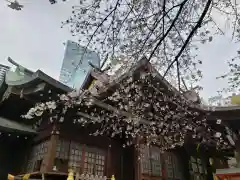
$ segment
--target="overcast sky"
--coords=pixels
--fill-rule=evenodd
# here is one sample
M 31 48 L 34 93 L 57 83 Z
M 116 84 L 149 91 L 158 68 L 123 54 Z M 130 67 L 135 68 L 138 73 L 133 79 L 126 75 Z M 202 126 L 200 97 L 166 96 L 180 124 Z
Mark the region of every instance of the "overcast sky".
M 7 58 L 9 56 L 16 61 L 26 67 L 32 70 L 40 69 L 49 75 L 57 79 L 58 79 L 64 52 L 64 47 L 63 42 L 69 39 L 71 40 L 75 40 L 70 34 L 67 28 L 60 29 L 61 21 L 66 19 L 71 13 L 71 6 L 77 4 L 79 0 L 69 0 L 66 2 L 61 2 L 61 0 L 56 5 L 51 5 L 48 0 L 20 0 L 18 1 L 26 7 L 21 11 L 15 11 L 7 7 L 6 1 L 0 0 L 0 63 L 8 65 Z M 230 41 L 230 37 L 215 37 L 212 43 L 200 46 L 199 58 L 203 60 L 202 68 L 204 77 L 200 83 L 205 88 L 201 94 L 205 99 L 211 96 L 216 95 L 216 91 L 228 85 L 225 80 L 216 80 L 216 76 L 221 75 L 228 70 L 226 59 L 233 57 L 236 53 L 236 51 L 240 46 Z

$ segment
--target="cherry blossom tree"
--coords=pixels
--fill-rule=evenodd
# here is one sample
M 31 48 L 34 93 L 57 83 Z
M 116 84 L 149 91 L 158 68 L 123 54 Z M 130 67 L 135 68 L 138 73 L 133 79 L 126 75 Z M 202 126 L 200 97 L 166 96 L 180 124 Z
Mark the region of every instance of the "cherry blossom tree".
M 108 136 L 112 138 L 117 137 L 125 139 L 123 147 L 133 145 L 138 137 L 146 142 L 147 145 L 154 144 L 158 145 L 162 151 L 173 149 L 177 147 L 182 146 L 190 141 L 201 147 L 207 148 L 228 149 L 232 147 L 226 137 L 227 133 L 224 129 L 224 124 L 221 124 L 221 119 L 212 119 L 209 125 L 207 121 L 210 109 L 206 110 L 202 109 L 193 102 L 189 101 L 182 95 L 177 93 L 170 87 L 163 88 L 163 84 L 156 82 L 157 72 L 143 72 L 138 80 L 134 79 L 131 74 L 118 83 L 118 88 L 112 93 L 105 97 L 100 94 L 101 90 L 96 94 L 92 94 L 90 90 L 86 90 L 78 92 L 74 91 L 68 94 L 59 94 L 59 98 L 46 102 L 39 102 L 22 117 L 29 119 L 40 119 L 36 124 L 41 124 L 41 119 L 49 119 L 50 123 L 58 124 L 71 123 L 91 129 L 88 134 L 95 136 Z M 98 127 L 93 129 L 87 127 Z
M 229 86 L 223 89 L 222 88 L 222 92 L 234 92 L 239 93 L 240 91 L 239 84 L 240 86 L 240 66 L 239 62 L 240 58 L 240 51 L 238 51 L 236 56 L 231 59 L 227 62 L 229 67 L 229 71 L 225 74 L 219 77 L 216 78 L 219 79 L 227 79 L 228 81 Z
M 79 37 L 79 44 L 83 45 L 98 52 L 103 60 L 108 57 L 109 61 L 114 60 L 109 64 L 112 66 L 122 66 L 117 73 L 122 73 L 133 63 L 144 56 L 162 73 L 164 78 L 175 77 L 179 89 L 184 87 L 181 78 L 188 84 L 195 84 L 202 76 L 202 72 L 197 66 L 203 62 L 197 58 L 198 42 L 204 43 L 211 42 L 216 34 L 225 34 L 218 23 L 215 19 L 220 13 L 231 25 L 233 39 L 239 39 L 239 17 L 237 0 L 198 0 L 194 1 L 190 0 L 163 0 L 159 1 L 153 0 L 94 0 L 90 1 L 84 0 L 80 0 L 79 4 L 72 7 L 72 17 L 63 22 L 63 26 L 70 26 L 72 35 Z M 81 61 L 76 68 L 79 68 Z
M 59 100 L 36 104 L 24 117 L 29 119 L 41 116 L 47 116 L 51 122 L 63 123 L 67 112 L 74 114 L 73 123 L 78 123 L 84 126 L 88 124 L 100 124 L 100 128 L 92 134 L 98 136 L 107 134 L 112 137 L 124 134 L 125 138 L 132 140 L 144 135 L 148 140 L 147 144 L 159 143 L 163 151 L 184 145 L 187 137 L 193 138 L 198 145 L 206 144 L 221 149 L 227 149 L 231 146 L 225 137 L 224 127 L 219 119 L 212 125 L 207 124 L 207 115 L 209 111 L 199 109 L 180 94 L 171 88 L 163 89 L 154 83 L 160 71 L 161 78 L 171 79 L 177 79 L 177 86 L 180 90 L 185 88 L 187 84 L 193 84 L 202 77 L 202 73 L 197 66 L 203 62 L 197 58 L 197 44 L 211 42 L 215 34 L 224 34 L 214 17 L 215 12 L 224 13 L 227 21 L 231 22 L 232 35 L 234 39 L 239 39 L 239 17 L 236 1 L 226 0 L 164 0 L 160 1 L 154 0 L 80 0 L 79 5 L 73 6 L 72 16 L 64 22 L 62 26 L 70 26 L 72 35 L 79 37 L 79 44 L 96 51 L 112 68 L 120 66 L 114 76 L 118 76 L 132 69 L 132 65 L 137 63 L 144 56 L 157 71 L 145 73 L 137 80 L 130 77 L 119 84 L 119 88 L 114 93 L 103 100 L 99 100 L 97 95 L 88 90 L 79 93 L 73 92 L 66 95 L 59 95 Z M 75 68 L 78 69 L 83 58 Z M 126 144 L 131 145 L 131 141 Z

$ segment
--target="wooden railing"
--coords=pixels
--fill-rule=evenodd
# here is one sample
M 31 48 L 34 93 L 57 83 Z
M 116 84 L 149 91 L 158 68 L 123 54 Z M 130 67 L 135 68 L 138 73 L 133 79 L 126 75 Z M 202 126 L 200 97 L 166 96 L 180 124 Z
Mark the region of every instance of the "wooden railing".
M 105 176 L 101 176 L 95 175 L 96 176 L 87 174 L 82 174 L 80 175 L 76 174 L 75 176 L 75 180 L 105 180 L 109 179 Z
M 115 178 L 113 174 L 111 178 L 107 178 L 106 176 L 93 175 L 85 174 L 81 174 L 81 175 L 78 173 L 74 174 L 74 173 L 71 169 L 68 174 L 68 176 L 66 180 L 115 180 Z M 41 177 L 42 178 L 32 178 L 31 179 L 30 174 L 26 174 L 22 177 L 16 176 L 9 174 L 8 175 L 8 180 L 45 180 L 45 177 L 43 173 Z

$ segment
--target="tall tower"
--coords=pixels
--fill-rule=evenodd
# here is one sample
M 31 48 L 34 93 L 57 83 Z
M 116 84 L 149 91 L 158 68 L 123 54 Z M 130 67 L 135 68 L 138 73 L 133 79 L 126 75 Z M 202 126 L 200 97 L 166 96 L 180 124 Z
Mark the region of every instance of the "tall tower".
M 59 79 L 60 81 L 61 82 L 70 87 L 73 88 L 79 89 L 82 85 L 85 79 L 89 72 L 92 68 L 89 64 L 90 61 L 94 66 L 99 67 L 100 67 L 100 59 L 97 53 L 93 51 L 86 49 L 82 46 L 80 46 L 76 43 L 71 41 L 67 41 L 65 52 Z

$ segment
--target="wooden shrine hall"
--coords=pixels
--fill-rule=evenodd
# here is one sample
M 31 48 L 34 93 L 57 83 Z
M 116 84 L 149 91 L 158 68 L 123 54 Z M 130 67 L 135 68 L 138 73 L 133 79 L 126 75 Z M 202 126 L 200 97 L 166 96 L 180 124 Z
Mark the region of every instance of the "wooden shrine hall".
M 104 176 L 108 178 L 114 175 L 117 180 L 207 180 L 212 179 L 213 168 L 209 162 L 209 157 L 215 160 L 214 168 L 227 168 L 227 156 L 233 156 L 233 147 L 228 143 L 224 127 L 218 124 L 208 123 L 209 110 L 204 110 L 195 102 L 190 102 L 165 80 L 161 77 L 146 59 L 143 59 L 125 73 L 116 79 L 100 76 L 101 82 L 95 79 L 97 71 L 88 76 L 81 92 L 75 91 L 50 77 L 40 71 L 33 72 L 12 61 L 18 68 L 14 73 L 10 71 L 6 73 L 5 81 L 1 87 L 0 117 L 8 123 L 1 131 L 4 136 L 0 135 L 0 147 L 4 146 L 2 139 L 12 137 L 15 143 L 7 147 L 5 152 L 0 157 L 0 169 L 7 173 L 18 175 L 29 173 L 36 177 L 44 173 L 47 179 L 65 179 L 69 169 L 73 169 L 75 173 L 93 175 L 100 178 Z M 215 132 L 221 132 L 221 141 L 215 143 L 215 136 L 211 141 L 207 138 Z M 210 142 L 203 145 L 199 141 L 205 139 Z M 193 132 L 194 128 L 198 128 L 196 138 Z M 18 159 L 18 165 L 13 165 L 14 159 Z M 200 131 L 208 126 L 209 131 Z M 11 132 L 7 129 L 11 126 Z M 213 122 L 215 118 L 211 117 Z M 219 148 L 224 150 L 217 150 Z

